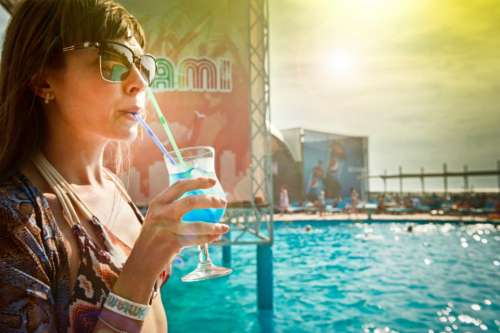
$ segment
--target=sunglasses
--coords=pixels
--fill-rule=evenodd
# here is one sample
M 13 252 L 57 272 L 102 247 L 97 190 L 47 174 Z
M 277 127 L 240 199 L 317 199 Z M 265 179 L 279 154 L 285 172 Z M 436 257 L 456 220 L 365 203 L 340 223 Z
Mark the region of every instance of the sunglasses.
M 79 49 L 84 49 L 93 47 L 99 50 L 100 73 L 103 80 L 109 82 L 115 83 L 124 81 L 130 73 L 133 65 L 138 69 L 142 77 L 148 85 L 151 85 L 156 75 L 156 60 L 154 56 L 147 54 L 136 56 L 132 50 L 127 46 L 118 42 L 106 41 L 104 42 L 86 42 L 69 46 L 63 48 L 63 52 L 67 52 Z

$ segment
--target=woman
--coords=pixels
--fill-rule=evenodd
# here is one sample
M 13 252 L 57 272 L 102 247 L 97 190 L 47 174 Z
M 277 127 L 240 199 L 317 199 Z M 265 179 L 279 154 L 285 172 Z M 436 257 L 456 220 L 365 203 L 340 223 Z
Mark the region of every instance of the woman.
M 157 291 L 169 274 L 172 260 L 182 248 L 214 241 L 229 229 L 226 225 L 201 223 L 185 224 L 179 222 L 182 215 L 194 208 L 216 208 L 225 206 L 224 201 L 208 196 L 194 196 L 178 200 L 185 191 L 213 186 L 213 180 L 202 178 L 180 182 L 153 198 L 145 218 L 139 212 L 114 174 L 103 165 L 105 151 L 118 142 L 130 142 L 137 136 L 138 126 L 133 113 L 144 113 L 146 86 L 152 82 L 156 70 L 154 58 L 144 54 L 144 34 L 137 21 L 121 6 L 110 0 L 26 0 L 16 8 L 5 35 L 0 73 L 0 224 L 0 332 L 165 332 L 167 328 L 166 317 Z
M 286 185 L 282 185 L 280 192 L 280 204 L 279 204 L 281 216 L 282 215 L 285 213 L 288 213 L 289 209 L 289 197 L 287 187 Z
M 343 147 L 340 143 L 333 141 L 330 148 L 330 157 L 325 178 L 325 192 L 326 198 L 336 198 L 340 195 L 342 191 L 342 187 L 339 181 L 342 175 L 346 157 L 345 151 Z

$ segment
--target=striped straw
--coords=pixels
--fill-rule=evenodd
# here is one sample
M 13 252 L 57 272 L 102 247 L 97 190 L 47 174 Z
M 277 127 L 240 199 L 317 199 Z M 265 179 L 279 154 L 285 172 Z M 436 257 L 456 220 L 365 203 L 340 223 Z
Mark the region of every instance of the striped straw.
M 161 125 L 162 126 L 175 153 L 179 162 L 183 165 L 185 165 L 185 163 L 181 153 L 178 147 L 172 132 L 165 117 L 164 117 L 159 105 L 150 87 L 149 86 L 146 90 L 148 96 L 152 104 Z
M 169 161 L 174 165 L 176 164 L 176 163 L 174 159 L 166 149 L 159 139 L 155 134 L 152 129 L 138 113 L 137 113 L 135 114 L 134 115 L 135 119 L 142 125 L 148 135 L 152 140 L 154 144 L 158 147 L 164 156 Z

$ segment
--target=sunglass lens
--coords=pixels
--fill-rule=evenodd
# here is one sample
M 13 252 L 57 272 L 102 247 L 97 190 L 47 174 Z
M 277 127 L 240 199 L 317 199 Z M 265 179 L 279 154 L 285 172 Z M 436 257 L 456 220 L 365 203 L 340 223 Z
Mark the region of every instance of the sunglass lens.
M 125 46 L 111 42 L 106 44 L 104 49 L 101 52 L 101 72 L 104 79 L 113 82 L 119 82 L 125 80 L 130 72 L 132 66 L 132 62 L 134 58 L 132 51 Z M 139 62 L 135 63 L 145 82 L 150 85 L 154 80 L 156 73 L 156 61 L 154 57 L 150 55 L 142 55 Z
M 101 72 L 104 79 L 114 82 L 119 82 L 125 79 L 129 73 L 131 66 L 133 55 L 130 50 L 123 46 L 119 44 L 115 43 L 106 43 L 101 51 Z
M 156 62 L 154 58 L 152 56 L 148 55 L 142 55 L 140 59 L 140 64 L 139 69 L 141 74 L 147 83 L 150 85 L 153 81 L 155 77 L 156 73 Z
M 128 74 L 130 69 L 130 63 L 125 55 L 114 52 L 108 51 L 103 51 L 100 56 L 101 66 L 101 72 L 104 79 L 114 82 L 118 82 L 124 80 Z

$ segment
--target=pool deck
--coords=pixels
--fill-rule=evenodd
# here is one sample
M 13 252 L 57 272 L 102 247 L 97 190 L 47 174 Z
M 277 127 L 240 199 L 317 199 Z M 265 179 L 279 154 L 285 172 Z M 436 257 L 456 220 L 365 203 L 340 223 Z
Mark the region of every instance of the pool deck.
M 469 215 L 465 216 L 447 215 L 417 214 L 371 214 L 371 217 L 366 213 L 349 214 L 347 213 L 324 214 L 321 216 L 318 214 L 293 213 L 295 214 L 274 214 L 274 221 L 293 222 L 321 221 L 336 222 L 351 222 L 355 223 L 362 222 L 397 222 L 406 223 L 410 222 L 419 223 L 427 223 L 431 222 L 436 223 L 487 223 L 500 224 L 500 219 L 496 218 L 490 218 L 487 216 L 473 216 Z

